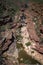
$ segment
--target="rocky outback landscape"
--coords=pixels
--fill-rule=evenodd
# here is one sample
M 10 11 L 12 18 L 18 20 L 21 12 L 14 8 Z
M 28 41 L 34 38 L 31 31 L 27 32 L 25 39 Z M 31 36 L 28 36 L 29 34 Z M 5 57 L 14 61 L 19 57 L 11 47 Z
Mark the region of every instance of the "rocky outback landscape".
M 13 0 L 3 0 L 5 1 L 1 0 L 0 3 L 0 65 L 43 65 L 43 3 L 42 2 L 38 2 L 25 0 L 24 1 L 22 0 L 17 0 L 19 1 L 15 0 L 11 1 Z

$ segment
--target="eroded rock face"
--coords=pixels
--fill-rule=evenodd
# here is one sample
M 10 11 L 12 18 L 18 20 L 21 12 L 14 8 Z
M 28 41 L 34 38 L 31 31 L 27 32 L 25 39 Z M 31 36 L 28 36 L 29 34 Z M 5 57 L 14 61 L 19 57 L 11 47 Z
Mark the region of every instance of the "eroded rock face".
M 10 37 L 5 37 L 2 41 L 0 49 L 2 49 L 0 51 L 0 55 L 3 56 L 4 55 L 5 56 L 4 61 L 2 57 L 2 59 L 4 62 L 1 61 L 3 65 L 5 64 L 6 65 L 15 65 L 13 64 L 17 65 L 18 63 L 18 59 L 17 61 L 18 55 L 18 51 L 16 47 L 16 43 L 15 36 L 14 37 L 13 32 L 9 32 L 8 36 Z
M 35 30 L 34 25 L 32 22 L 32 21 L 28 23 L 28 30 L 30 35 L 30 39 L 33 40 L 37 42 L 39 41 L 39 37 L 37 35 Z
M 37 44 L 35 47 L 35 51 L 36 49 L 39 53 L 43 54 L 43 44 L 39 44 L 41 45 Z
M 36 42 L 36 45 L 37 47 L 36 47 L 36 50 L 38 50 L 40 53 L 43 53 L 43 43 L 42 43 L 42 46 L 40 46 L 41 43 L 40 41 L 41 40 L 40 37 L 43 38 L 43 25 L 41 23 L 43 19 L 42 18 L 42 13 L 41 12 L 43 11 L 41 10 L 42 9 L 43 5 L 41 5 L 41 4 L 39 5 L 38 3 L 37 5 L 35 3 L 31 3 L 29 4 L 30 8 L 29 11 L 26 10 L 25 13 L 26 14 L 26 18 L 27 18 L 26 21 L 27 22 L 27 29 L 28 29 L 29 35 L 31 40 L 34 40 Z M 35 18 L 35 21 L 33 21 L 33 19 L 34 17 L 37 17 Z M 36 30 L 36 27 L 37 27 L 37 30 Z M 40 6 L 41 6 L 41 9 Z M 38 49 L 39 46 L 39 49 Z M 39 32 L 37 33 L 37 32 Z M 39 43 L 37 44 L 37 43 Z M 31 12 L 30 11 L 31 11 Z M 37 19 L 36 19 L 37 18 Z M 38 24 L 37 23 L 38 23 Z M 40 26 L 41 25 L 41 26 Z M 39 44 L 39 45 L 38 45 Z
M 5 24 L 13 22 L 12 17 L 11 18 L 8 14 L 7 16 L 2 17 L 0 21 L 0 26 L 5 25 Z
M 9 60 L 2 56 L 0 58 L 0 65 L 15 65 L 12 63 L 13 62 Z
M 13 63 L 15 63 L 17 61 L 17 63 L 18 63 L 17 58 L 18 58 L 18 51 L 16 47 L 16 40 L 15 40 L 15 37 L 12 32 L 10 33 L 6 31 L 7 32 L 6 35 L 7 35 L 7 33 L 9 33 L 9 35 L 7 36 L 7 38 L 5 37 L 0 46 L 1 46 L 1 53 L 0 54 L 5 54 L 5 55 L 8 55 L 9 58 L 8 58 L 8 60 L 5 60 L 6 63 L 6 65 L 15 65 Z M 23 24 L 23 21 L 25 23 L 25 20 L 26 20 L 27 22 L 26 22 L 27 23 L 27 30 L 28 30 L 29 34 L 31 40 L 34 40 L 35 41 L 37 46 L 36 47 L 35 49 L 38 50 L 38 52 L 43 53 L 43 46 L 40 45 L 37 45 L 37 41 L 39 43 L 40 38 L 38 37 L 38 35 L 36 34 L 35 25 L 34 22 L 32 21 L 32 17 L 37 14 L 40 15 L 40 11 L 38 11 L 38 8 L 37 9 L 34 9 L 34 6 L 33 9 L 32 9 L 34 13 L 31 13 L 31 12 L 26 12 L 28 10 L 24 11 L 25 9 L 22 10 L 22 12 L 24 12 L 26 14 L 26 16 L 24 14 L 22 14 L 21 19 L 22 19 L 21 23 Z M 9 17 L 9 16 L 5 16 L 5 17 L 3 17 L 3 19 L 1 20 L 2 22 L 0 22 L 0 27 L 1 25 L 4 25 L 6 24 L 12 22 L 12 18 Z M 19 27 L 19 28 L 22 27 L 23 25 L 21 25 L 20 23 L 17 23 L 17 24 L 12 25 L 12 27 L 10 29 L 14 29 L 16 26 Z M 41 34 L 43 34 L 43 27 L 40 27 L 40 32 L 41 32 Z M 27 8 L 28 6 L 25 4 L 25 7 L 24 8 Z M 22 63 L 21 65 L 23 65 Z M 41 36 L 43 37 L 42 35 Z M 16 58 L 16 61 L 15 58 Z M 16 64 L 19 65 L 19 64 Z M 31 15 L 31 14 L 33 14 Z M 4 23 L 3 22 L 4 21 Z M 38 6 L 38 5 L 37 6 Z M 30 8 L 31 9 L 31 8 Z M 39 9 L 40 10 L 40 9 Z M 25 20 L 24 20 L 25 19 Z M 27 20 L 26 19 L 27 19 Z M 24 21 L 23 20 L 24 20 Z M 14 31 L 14 30 L 13 30 Z M 27 34 L 27 33 L 26 33 Z M 27 36 L 28 36 L 28 35 Z M 10 59 L 10 60 L 9 60 Z
M 5 38 L 3 38 L 3 40 L 1 41 L 1 49 L 2 49 L 2 53 L 1 54 L 2 54 L 9 49 L 9 47 L 14 41 L 15 39 L 12 32 L 12 34 L 8 34 L 8 36 L 6 34 L 7 38 L 5 37 Z M 8 37 L 9 36 L 9 37 Z

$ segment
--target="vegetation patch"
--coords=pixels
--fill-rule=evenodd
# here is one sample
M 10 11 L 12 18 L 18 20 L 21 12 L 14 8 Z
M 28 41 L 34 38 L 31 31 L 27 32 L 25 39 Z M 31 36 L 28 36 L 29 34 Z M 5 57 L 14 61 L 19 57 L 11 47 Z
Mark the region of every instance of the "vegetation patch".
M 27 42 L 26 45 L 26 46 L 30 46 L 31 44 L 31 42 Z
M 31 51 L 31 53 L 34 53 L 34 51 Z
M 17 35 L 16 37 L 17 41 L 18 41 L 22 40 L 22 36 L 21 35 Z
M 23 43 L 17 43 L 16 45 L 18 49 L 23 48 L 24 48 L 22 44 Z
M 30 0 L 37 3 L 43 3 L 43 0 Z
M 1 26 L 0 25 L 0 30 L 1 32 L 6 30 L 5 25 Z
M 38 63 L 39 65 L 39 63 L 30 56 L 28 55 L 27 54 L 24 50 L 21 50 L 19 53 L 19 58 L 18 59 L 19 63 L 29 64 L 33 64 L 33 65 Z
M 43 21 L 41 23 L 43 26 Z

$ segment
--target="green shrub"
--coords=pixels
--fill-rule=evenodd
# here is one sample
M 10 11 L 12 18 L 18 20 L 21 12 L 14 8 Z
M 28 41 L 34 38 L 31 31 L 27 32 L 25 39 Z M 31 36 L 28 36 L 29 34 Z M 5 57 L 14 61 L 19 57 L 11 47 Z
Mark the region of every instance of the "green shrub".
M 2 26 L 0 26 L 0 31 L 5 31 L 5 29 L 6 29 L 4 25 Z
M 22 44 L 23 43 L 17 43 L 16 45 L 18 49 L 23 48 L 24 48 Z
M 17 41 L 22 40 L 22 36 L 21 35 L 17 35 L 16 37 Z
M 30 46 L 31 44 L 31 42 L 27 42 L 26 45 L 26 46 Z
M 39 3 L 43 3 L 43 0 L 30 0 L 37 3 L 38 2 Z
M 31 51 L 31 53 L 34 53 L 34 51 Z
M 41 23 L 43 26 L 43 21 Z

